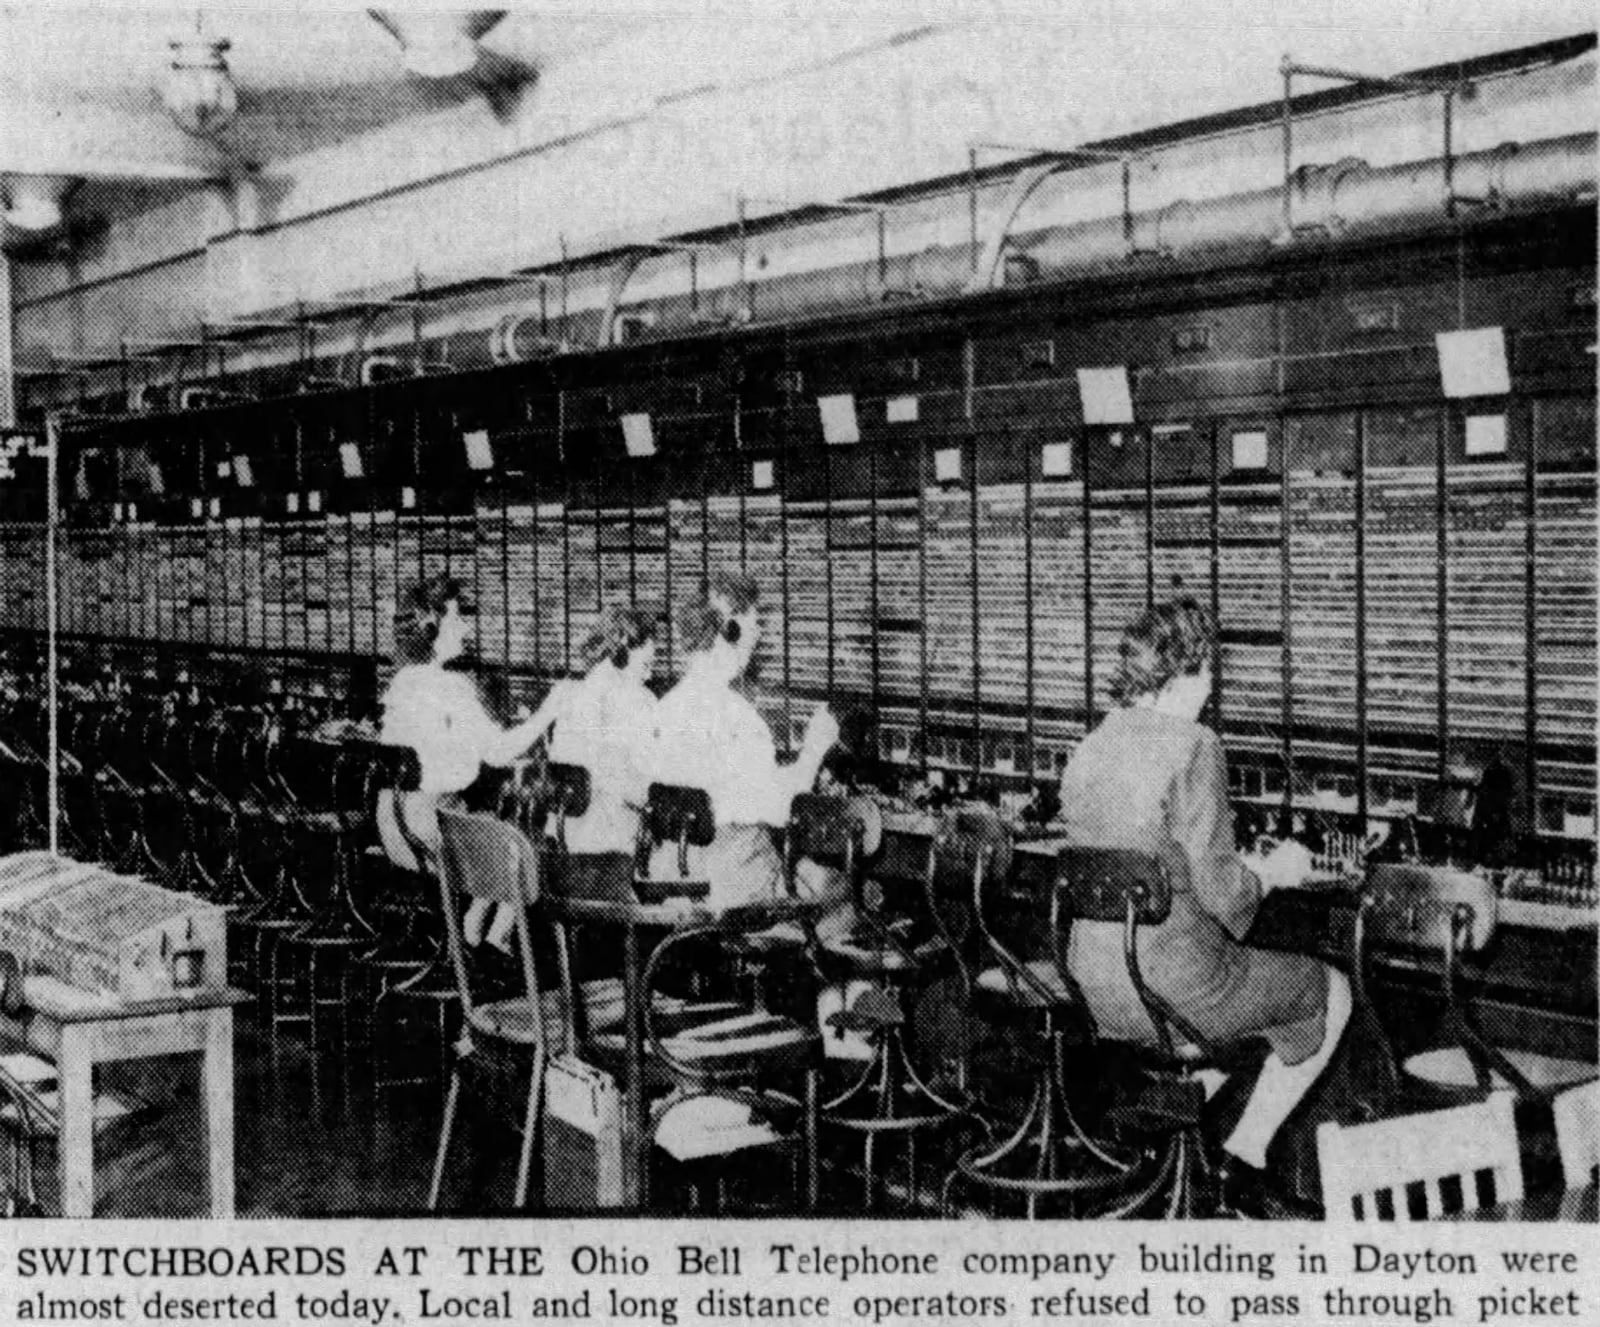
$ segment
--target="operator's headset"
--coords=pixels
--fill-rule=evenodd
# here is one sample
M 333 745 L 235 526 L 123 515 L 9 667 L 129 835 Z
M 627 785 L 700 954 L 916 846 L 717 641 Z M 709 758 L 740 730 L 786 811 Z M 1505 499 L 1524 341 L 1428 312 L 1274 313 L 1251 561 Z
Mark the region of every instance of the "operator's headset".
M 626 640 L 616 646 L 611 653 L 610 660 L 616 669 L 621 670 L 627 667 L 633 651 L 655 637 L 657 624 L 653 619 L 641 618 L 636 624 Z
M 737 617 L 725 611 L 723 606 L 727 601 L 714 598 L 708 600 L 708 610 L 719 624 L 718 633 L 730 645 L 737 646 L 742 638 L 742 626 Z

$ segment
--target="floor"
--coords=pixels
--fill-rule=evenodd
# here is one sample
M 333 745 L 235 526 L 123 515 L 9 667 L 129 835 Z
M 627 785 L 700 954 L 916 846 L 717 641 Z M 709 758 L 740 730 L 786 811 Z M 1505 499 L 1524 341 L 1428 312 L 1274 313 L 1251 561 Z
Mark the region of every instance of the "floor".
M 424 1212 L 443 1101 L 440 1044 L 424 1018 L 385 1039 L 391 1061 L 375 1065 L 368 1051 L 313 1060 L 302 1032 L 280 1033 L 275 1046 L 256 1021 L 244 1017 L 238 1025 L 236 1045 L 237 1211 L 242 1217 L 416 1215 Z M 206 1216 L 197 1065 L 177 1057 L 118 1068 L 96 1086 L 142 1108 L 102 1129 L 97 1142 L 96 1215 L 109 1218 Z M 513 1072 L 493 1071 L 475 1086 L 485 1107 L 463 1113 L 452 1150 L 441 1207 L 450 1213 L 492 1214 L 510 1211 L 517 1136 L 506 1124 L 521 1107 L 523 1089 Z M 676 1170 L 664 1160 L 654 1178 L 658 1206 L 672 1211 L 715 1211 L 719 1196 L 740 1211 L 794 1212 L 797 1176 L 788 1160 L 770 1166 L 729 1168 L 733 1177 Z M 859 1212 L 866 1201 L 860 1135 L 827 1140 L 823 1161 L 825 1210 Z M 904 1208 L 908 1200 L 906 1157 L 890 1143 L 878 1145 L 879 1196 L 891 1206 Z M 969 1141 L 958 1131 L 923 1147 L 916 1170 L 920 1202 L 933 1209 L 943 1154 Z M 45 1210 L 55 1210 L 54 1141 L 36 1144 L 36 1182 Z M 828 1090 L 837 1090 L 856 1070 L 836 1064 Z M 375 1087 L 375 1078 L 425 1080 Z
M 241 1025 L 236 1046 L 236 1184 L 239 1215 L 249 1217 L 416 1213 L 423 1208 L 441 1099 L 437 1084 L 373 1091 L 370 1087 L 339 1096 L 313 1090 L 312 1061 L 302 1041 L 289 1041 L 273 1056 L 257 1027 Z M 173 1058 L 119 1074 L 106 1087 L 148 1107 L 104 1129 L 97 1143 L 97 1216 L 206 1216 L 204 1168 L 195 1066 Z M 53 1151 L 42 1148 L 40 1181 L 47 1209 L 51 1207 Z
M 302 1026 L 282 1029 L 274 1044 L 254 1017 L 243 1018 L 238 1026 L 236 1112 L 238 1212 L 245 1217 L 415 1215 L 424 1212 L 442 1104 L 442 1051 L 426 1008 L 411 1023 L 393 1026 L 382 1040 L 386 1061 L 378 1064 L 368 1048 L 312 1058 Z M 98 1086 L 145 1107 L 104 1129 L 98 1143 L 96 1215 L 108 1217 L 204 1216 L 204 1184 L 196 1065 L 176 1059 L 120 1068 Z M 451 1156 L 443 1207 L 454 1213 L 505 1213 L 509 1208 L 517 1136 L 503 1123 L 520 1109 L 522 1090 L 510 1073 L 492 1075 L 480 1095 L 499 1109 L 464 1114 Z M 949 1169 L 946 1159 L 966 1140 L 952 1135 L 923 1145 L 918 1193 L 908 1192 L 903 1154 L 891 1145 L 878 1153 L 879 1174 L 889 1170 L 882 1196 L 889 1206 L 905 1211 L 910 1197 L 936 1212 L 938 1176 Z M 860 1213 L 866 1202 L 861 1141 L 859 1136 L 825 1139 L 822 1201 L 825 1212 Z M 760 1182 L 743 1181 L 735 1205 L 741 1210 L 793 1211 L 790 1169 L 760 1166 Z M 1522 1121 L 1530 1193 L 1556 1179 L 1546 1108 L 1542 1118 Z M 716 1190 L 715 1184 L 691 1189 L 668 1174 L 657 1177 L 662 1210 L 693 1211 Z M 46 1210 L 53 1210 L 54 1168 L 53 1143 L 38 1147 L 37 1185 Z

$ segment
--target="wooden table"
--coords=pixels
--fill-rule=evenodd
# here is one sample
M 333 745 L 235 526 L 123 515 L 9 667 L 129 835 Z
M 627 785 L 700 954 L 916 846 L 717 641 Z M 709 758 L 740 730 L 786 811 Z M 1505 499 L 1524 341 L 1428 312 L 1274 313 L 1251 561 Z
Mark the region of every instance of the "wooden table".
M 94 1204 L 94 1068 L 100 1064 L 184 1053 L 200 1053 L 211 1217 L 231 1217 L 234 1213 L 234 1112 L 233 1007 L 250 999 L 245 992 L 227 988 L 130 1004 L 70 986 L 56 978 L 40 975 L 25 979 L 26 1012 L 15 1018 L 0 1015 L 0 1036 L 54 1062 L 57 1069 L 61 1214 L 66 1217 L 92 1217 Z

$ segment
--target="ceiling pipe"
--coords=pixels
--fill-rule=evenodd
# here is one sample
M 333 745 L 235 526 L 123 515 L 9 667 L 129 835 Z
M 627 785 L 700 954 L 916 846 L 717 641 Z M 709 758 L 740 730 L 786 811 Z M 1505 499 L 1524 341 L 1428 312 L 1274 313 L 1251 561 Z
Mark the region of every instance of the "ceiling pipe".
M 1285 238 L 1282 225 L 1284 183 L 1216 197 L 1190 196 L 1188 175 L 1150 179 L 1131 202 L 1121 172 L 1106 166 L 1064 170 L 1018 185 L 1029 169 L 970 188 L 906 200 L 904 230 L 921 238 L 891 258 L 891 275 L 929 301 L 1005 287 L 1019 276 L 1043 284 L 1173 267 L 1256 260 L 1302 247 L 1319 254 L 1382 237 L 1454 231 L 1497 217 L 1593 204 L 1595 133 L 1584 131 L 1395 164 L 1375 165 L 1352 154 L 1298 166 L 1289 178 L 1296 232 Z M 700 267 L 678 287 L 659 278 L 655 259 L 646 258 L 617 290 L 613 262 L 574 272 L 570 260 L 525 278 L 539 284 L 538 309 L 508 310 L 504 304 L 450 315 L 450 333 L 476 342 L 474 317 L 487 319 L 474 352 L 483 364 L 542 358 L 579 341 L 604 343 L 605 335 L 576 336 L 596 324 L 653 314 L 646 334 L 651 341 L 696 333 L 717 322 L 735 323 L 758 294 L 763 324 L 863 312 L 882 301 L 878 231 L 855 223 L 772 219 L 762 233 L 760 253 Z M 1585 124 L 1578 100 L 1536 78 L 1518 106 L 1555 104 L 1559 121 Z M 731 247 L 734 233 L 727 226 L 718 238 L 682 237 L 640 245 L 667 255 L 681 247 Z M 1259 156 L 1273 128 L 1266 124 L 1236 144 L 1238 154 Z M 1153 158 L 1186 150 L 1181 142 L 1147 151 Z M 1487 124 L 1473 134 L 1477 142 L 1495 142 Z
M 427 79 L 444 79 L 468 74 L 476 67 L 480 55 L 478 41 L 505 16 L 505 10 L 481 10 L 450 12 L 410 12 L 402 10 L 371 9 L 368 14 L 392 35 L 400 45 L 403 65 L 410 72 Z
M 1352 240 L 1451 224 L 1458 185 L 1470 181 L 1486 203 L 1479 212 L 1531 210 L 1577 202 L 1592 184 L 1595 134 L 1584 133 L 1527 144 L 1506 144 L 1480 152 L 1375 168 L 1356 158 L 1297 170 L 1290 183 L 1297 232 L 1322 241 Z M 1134 215 L 1136 237 L 1142 250 L 1178 256 L 1233 249 L 1281 247 L 1282 189 L 1269 189 L 1197 202 L 1181 199 Z M 1047 274 L 1059 278 L 1084 274 L 1121 261 L 1125 255 L 1120 219 L 1110 217 L 1053 227 L 1044 216 L 1018 218 L 1023 234 L 1014 235 L 1013 247 L 1032 256 Z
M 1028 258 L 1037 284 L 1111 275 L 1167 262 L 1205 263 L 1281 251 L 1282 190 L 1273 188 L 1200 200 L 1155 197 L 1143 208 L 1125 214 L 1120 182 L 1107 180 L 1101 189 L 1050 189 L 1029 170 L 1022 188 L 1000 189 L 981 202 L 980 241 L 996 260 L 976 283 L 971 245 L 930 245 L 900 259 L 904 277 L 934 300 L 1008 285 L 1007 254 Z M 1583 133 L 1531 143 L 1507 145 L 1455 157 L 1449 172 L 1441 157 L 1380 168 L 1353 158 L 1296 172 L 1297 243 L 1339 246 L 1376 238 L 1467 224 L 1499 215 L 1573 205 L 1593 196 L 1595 134 Z M 873 304 L 876 264 L 864 233 L 839 243 L 838 261 L 758 282 L 762 322 L 775 324 L 857 311 Z M 687 294 L 619 303 L 614 316 L 660 305 L 653 337 L 666 338 L 696 329 Z M 737 297 L 732 277 L 707 282 L 703 275 L 697 301 L 702 314 L 730 308 Z M 934 229 L 938 217 L 967 206 L 965 195 L 950 195 L 930 201 L 919 223 Z M 1452 176 L 1456 195 L 1465 188 L 1486 201 L 1463 217 L 1452 217 Z M 1075 204 L 1076 216 L 1064 216 L 1064 204 Z M 1078 208 L 1091 197 L 1087 214 Z

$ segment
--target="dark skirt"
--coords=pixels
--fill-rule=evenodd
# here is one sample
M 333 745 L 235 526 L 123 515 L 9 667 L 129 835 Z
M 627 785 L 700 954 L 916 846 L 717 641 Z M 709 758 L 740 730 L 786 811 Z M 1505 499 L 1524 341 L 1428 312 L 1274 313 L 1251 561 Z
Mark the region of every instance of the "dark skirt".
M 1294 1065 L 1315 1053 L 1322 1043 L 1327 1000 L 1327 967 L 1309 956 L 1254 949 L 1219 934 L 1207 937 L 1210 943 L 1197 943 L 1179 927 L 1141 931 L 1138 953 L 1141 973 L 1148 987 L 1168 1002 L 1202 1036 L 1216 1044 L 1228 1044 L 1259 1036 L 1266 1039 L 1283 1062 Z M 1156 1032 L 1127 973 L 1118 923 L 1078 923 L 1073 927 L 1068 961 L 1102 1037 L 1153 1045 Z

